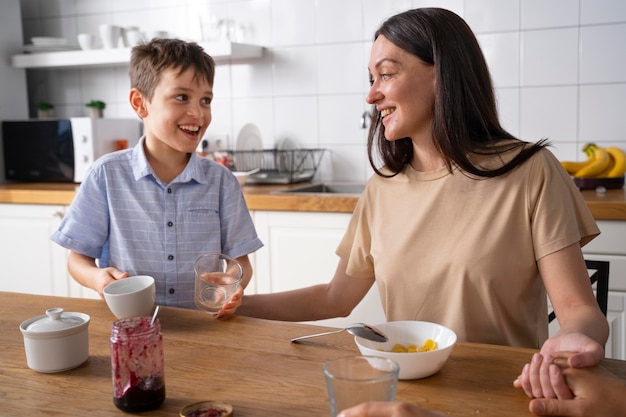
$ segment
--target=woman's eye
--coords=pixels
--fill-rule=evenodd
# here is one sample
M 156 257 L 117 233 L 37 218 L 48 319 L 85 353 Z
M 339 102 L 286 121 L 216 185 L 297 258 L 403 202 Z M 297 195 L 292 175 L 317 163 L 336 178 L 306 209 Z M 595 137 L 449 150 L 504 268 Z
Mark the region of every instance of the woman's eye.
M 384 80 L 388 79 L 391 76 L 388 74 L 380 74 L 380 78 Z

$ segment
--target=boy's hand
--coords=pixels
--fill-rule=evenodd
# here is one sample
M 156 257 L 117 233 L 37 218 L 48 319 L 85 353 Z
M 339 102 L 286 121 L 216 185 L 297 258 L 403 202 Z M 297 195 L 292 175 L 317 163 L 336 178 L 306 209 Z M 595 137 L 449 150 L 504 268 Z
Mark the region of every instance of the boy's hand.
M 115 281 L 119 279 L 123 279 L 129 277 L 129 273 L 120 271 L 118 269 L 111 267 L 105 268 L 98 268 L 95 273 L 96 290 L 101 298 L 104 299 L 103 291 L 106 286 Z
M 242 303 L 243 292 L 243 288 L 240 284 L 236 291 L 231 298 L 230 301 L 225 304 L 222 308 L 215 316 L 215 317 L 219 318 L 234 314 L 237 309 Z

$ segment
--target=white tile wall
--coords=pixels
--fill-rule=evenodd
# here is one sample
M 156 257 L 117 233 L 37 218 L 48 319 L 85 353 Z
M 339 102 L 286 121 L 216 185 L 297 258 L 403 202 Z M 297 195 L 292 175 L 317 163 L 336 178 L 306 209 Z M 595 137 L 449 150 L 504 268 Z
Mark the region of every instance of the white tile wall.
M 582 159 L 581 148 L 585 142 L 611 143 L 626 148 L 626 70 L 626 47 L 626 0 L 189 0 L 21 0 L 24 40 L 36 35 L 63 36 L 73 40 L 81 32 L 97 33 L 97 24 L 106 22 L 129 26 L 138 25 L 143 31 L 166 30 L 174 36 L 201 41 L 200 21 L 207 22 L 211 15 L 219 19 L 232 18 L 247 26 L 248 42 L 268 46 L 267 54 L 258 61 L 217 66 L 213 117 L 209 135 L 224 137 L 233 145 L 242 126 L 251 122 L 259 125 L 265 146 L 272 147 L 281 139 L 290 138 L 302 146 L 328 148 L 319 174 L 322 179 L 365 180 L 371 173 L 366 156 L 366 131 L 359 127 L 361 115 L 368 107 L 364 100 L 368 87 L 367 64 L 373 33 L 383 19 L 411 7 L 445 7 L 463 16 L 476 33 L 492 73 L 502 122 L 513 134 L 532 141 L 548 136 L 553 142 L 555 155 L 564 159 Z M 133 117 L 128 101 L 127 68 L 28 71 L 29 101 L 32 115 L 37 101 L 53 101 L 60 116 L 87 115 L 84 103 L 94 98 L 107 101 L 106 117 Z

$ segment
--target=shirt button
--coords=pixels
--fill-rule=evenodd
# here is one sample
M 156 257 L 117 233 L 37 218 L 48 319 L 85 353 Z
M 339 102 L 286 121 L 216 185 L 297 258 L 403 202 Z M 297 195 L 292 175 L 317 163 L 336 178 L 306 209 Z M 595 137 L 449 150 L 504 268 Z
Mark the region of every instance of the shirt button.
M 173 226 L 173 222 L 169 221 L 167 224 L 168 227 L 172 227 Z
M 168 188 L 167 191 L 168 194 L 171 194 L 172 193 L 172 189 L 170 188 Z
M 174 259 L 174 256 L 173 255 L 169 255 L 168 257 L 168 261 L 169 259 L 170 261 Z
M 174 288 L 170 288 L 169 291 L 170 294 L 174 294 L 175 293 L 175 289 Z

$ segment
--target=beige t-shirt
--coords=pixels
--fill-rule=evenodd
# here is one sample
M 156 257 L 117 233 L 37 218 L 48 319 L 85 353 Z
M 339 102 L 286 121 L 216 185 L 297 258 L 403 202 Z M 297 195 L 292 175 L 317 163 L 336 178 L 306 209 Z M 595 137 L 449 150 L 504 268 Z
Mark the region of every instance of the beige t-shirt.
M 548 150 L 544 149 L 513 171 L 499 177 L 487 179 L 473 179 L 457 170 L 450 174 L 445 168 L 431 172 L 418 172 L 409 167 L 399 175 L 386 179 L 376 175 L 371 178 L 355 210 L 347 231 L 336 252 L 342 259 L 348 259 L 347 273 L 355 278 L 375 276 L 387 321 L 420 320 L 436 322 L 452 328 L 461 341 L 539 348 L 548 336 L 546 293 L 535 262 L 542 257 L 578 242 L 584 245 L 599 234 L 599 230 L 579 192 L 558 161 Z

